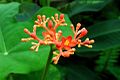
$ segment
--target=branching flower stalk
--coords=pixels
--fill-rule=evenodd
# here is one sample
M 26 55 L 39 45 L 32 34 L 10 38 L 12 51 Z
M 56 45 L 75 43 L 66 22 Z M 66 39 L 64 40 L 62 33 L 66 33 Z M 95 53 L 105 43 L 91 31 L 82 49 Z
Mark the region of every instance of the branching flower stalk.
M 52 58 L 52 54 L 53 50 L 52 45 L 50 45 L 50 52 L 48 58 L 47 63 L 44 70 L 42 75 L 41 80 L 46 80 L 46 76 L 49 69 L 50 63 Z
M 80 39 L 86 35 L 88 31 L 84 28 L 80 29 L 81 25 L 79 22 L 76 26 L 76 30 L 75 30 L 73 25 L 71 23 L 70 27 L 72 30 L 74 34 L 74 37 L 70 36 L 70 35 L 66 37 L 65 37 L 61 34 L 64 33 L 60 30 L 56 31 L 58 27 L 63 26 L 67 26 L 67 23 L 65 21 L 64 14 L 60 14 L 60 16 L 57 14 L 56 14 L 50 18 L 46 18 L 46 16 L 44 15 L 38 15 L 34 25 L 33 27 L 33 31 L 31 32 L 26 28 L 25 27 L 24 32 L 30 36 L 29 38 L 22 38 L 22 41 L 25 42 L 32 40 L 36 40 L 37 42 L 38 43 L 33 42 L 30 44 L 34 45 L 30 48 L 35 51 L 38 52 L 39 46 L 42 45 L 55 45 L 57 50 L 59 51 L 54 51 L 52 52 L 54 56 L 52 59 L 53 63 L 56 64 L 57 64 L 60 58 L 60 56 L 67 57 L 68 57 L 73 54 L 74 54 L 75 50 L 75 48 L 74 47 L 78 45 L 78 47 L 85 46 L 89 48 L 92 48 L 92 45 L 90 44 L 94 43 L 94 40 L 89 40 L 89 38 L 86 38 L 85 41 L 83 41 Z M 42 28 L 46 30 L 43 33 L 42 31 L 42 35 L 44 38 L 42 39 L 37 36 L 36 33 L 37 28 Z

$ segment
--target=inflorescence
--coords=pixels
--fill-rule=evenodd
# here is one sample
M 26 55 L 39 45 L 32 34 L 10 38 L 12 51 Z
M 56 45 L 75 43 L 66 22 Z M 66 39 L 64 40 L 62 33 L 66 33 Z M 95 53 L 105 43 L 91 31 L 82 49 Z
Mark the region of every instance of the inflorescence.
M 81 39 L 83 37 L 87 34 L 88 31 L 84 28 L 80 29 L 81 25 L 79 22 L 76 26 L 76 30 L 75 30 L 73 25 L 71 24 L 70 26 L 74 34 L 74 35 L 73 39 L 72 36 L 65 37 L 62 35 L 62 31 L 60 29 L 57 33 L 56 30 L 59 26 L 67 26 L 67 22 L 66 24 L 65 21 L 64 14 L 60 14 L 60 16 L 57 14 L 54 15 L 56 16 L 52 16 L 50 20 L 50 18 L 46 18 L 46 16 L 44 15 L 38 15 L 34 25 L 33 28 L 33 32 L 31 32 L 26 28 L 25 27 L 24 32 L 30 36 L 29 38 L 24 38 L 20 39 L 24 42 L 26 42 L 31 40 L 35 40 L 38 42 L 36 43 L 34 42 L 30 43 L 34 46 L 31 47 L 31 49 L 36 51 L 37 52 L 39 48 L 40 45 L 48 45 L 53 44 L 57 47 L 55 48 L 60 52 L 53 51 L 54 56 L 55 55 L 52 59 L 55 65 L 56 64 L 57 64 L 60 57 L 61 56 L 65 57 L 69 57 L 72 54 L 74 54 L 75 50 L 74 46 L 78 45 L 78 47 L 85 46 L 89 48 L 92 48 L 92 44 L 91 46 L 90 44 L 94 43 L 94 40 L 89 40 L 89 38 L 86 38 L 85 41 L 82 42 Z M 46 30 L 43 33 L 42 31 L 42 36 L 45 38 L 41 39 L 36 35 L 36 29 L 38 28 L 42 28 Z

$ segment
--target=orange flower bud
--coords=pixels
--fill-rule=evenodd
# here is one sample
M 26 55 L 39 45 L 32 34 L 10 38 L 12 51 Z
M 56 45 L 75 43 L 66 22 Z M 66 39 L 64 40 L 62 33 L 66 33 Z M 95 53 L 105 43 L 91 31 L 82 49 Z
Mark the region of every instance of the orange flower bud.
M 55 17 L 57 21 L 58 19 L 58 14 L 56 12 Z
M 41 20 L 41 16 L 39 15 L 37 16 L 38 20 L 42 21 Z
M 76 33 L 78 31 L 81 26 L 80 22 L 79 24 L 78 22 L 76 29 Z
M 37 21 L 34 22 L 36 23 L 34 24 L 39 25 L 39 22 Z
M 68 52 L 63 52 L 62 55 L 64 57 L 69 57 L 70 55 L 70 53 Z
M 64 14 L 60 14 L 60 18 L 61 20 L 64 19 Z
M 25 33 L 30 34 L 32 34 L 30 32 L 26 27 L 24 30 Z
M 88 31 L 84 28 L 82 28 L 81 31 L 80 38 L 86 35 Z
M 48 27 L 51 29 L 53 27 L 53 23 L 50 19 L 48 22 Z

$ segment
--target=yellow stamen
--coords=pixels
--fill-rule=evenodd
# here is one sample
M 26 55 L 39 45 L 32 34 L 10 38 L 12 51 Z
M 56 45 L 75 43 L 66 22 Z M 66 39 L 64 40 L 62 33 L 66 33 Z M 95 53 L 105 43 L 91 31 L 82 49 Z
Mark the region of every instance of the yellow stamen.
M 84 45 L 87 46 L 85 47 L 92 48 L 92 45 Z
M 68 46 L 66 45 L 69 45 L 69 41 L 67 39 L 64 44 L 64 45 Z
M 78 47 L 81 47 L 80 43 L 79 45 L 78 43 Z
M 34 50 L 36 48 L 36 44 L 35 46 L 33 46 L 29 49 Z
M 88 48 L 92 48 L 92 45 L 88 45 Z
M 54 55 L 58 55 L 58 53 L 54 51 L 53 53 Z
M 22 42 L 26 42 L 34 39 L 32 38 L 22 38 L 21 40 Z

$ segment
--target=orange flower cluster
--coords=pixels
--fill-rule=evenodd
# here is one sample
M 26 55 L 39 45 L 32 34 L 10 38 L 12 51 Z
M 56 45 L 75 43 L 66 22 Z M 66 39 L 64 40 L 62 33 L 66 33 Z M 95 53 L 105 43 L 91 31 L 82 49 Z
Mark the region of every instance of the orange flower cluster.
M 76 47 L 74 46 L 78 45 L 78 47 L 83 46 L 85 46 L 89 48 L 92 48 L 92 44 L 91 46 L 90 44 L 94 43 L 94 40 L 89 40 L 89 38 L 86 38 L 86 40 L 82 42 L 81 39 L 83 37 L 87 34 L 88 31 L 84 28 L 80 29 L 81 25 L 80 23 L 77 24 L 76 29 L 77 30 L 75 30 L 73 25 L 71 23 L 71 28 L 74 34 L 74 35 L 73 39 L 72 36 L 70 36 L 66 37 L 62 36 L 62 32 L 60 29 L 57 33 L 56 30 L 59 26 L 66 26 L 67 24 L 66 22 L 65 24 L 64 14 L 60 14 L 60 16 L 57 14 L 54 15 L 56 16 L 52 16 L 50 20 L 50 18 L 46 18 L 46 16 L 44 15 L 40 16 L 42 15 L 38 15 L 37 17 L 37 21 L 36 19 L 35 24 L 33 27 L 33 32 L 31 32 L 27 29 L 25 27 L 24 32 L 30 36 L 29 38 L 22 38 L 22 41 L 25 42 L 32 40 L 34 40 L 38 41 L 38 43 L 32 42 L 33 47 L 32 45 L 31 49 L 36 51 L 37 52 L 40 45 L 48 45 L 53 44 L 57 47 L 55 48 L 60 52 L 53 51 L 54 56 L 55 55 L 52 60 L 53 60 L 54 64 L 57 64 L 60 57 L 61 56 L 65 57 L 69 57 L 72 54 L 74 54 L 75 50 L 76 49 L 72 47 Z M 36 34 L 36 29 L 39 28 L 44 28 L 45 30 L 45 32 L 42 32 L 42 36 L 43 34 L 44 39 L 40 39 Z

